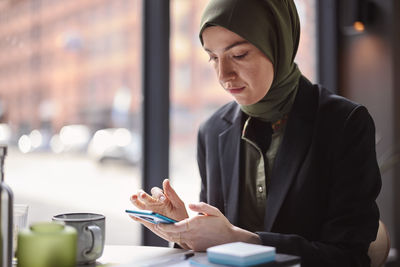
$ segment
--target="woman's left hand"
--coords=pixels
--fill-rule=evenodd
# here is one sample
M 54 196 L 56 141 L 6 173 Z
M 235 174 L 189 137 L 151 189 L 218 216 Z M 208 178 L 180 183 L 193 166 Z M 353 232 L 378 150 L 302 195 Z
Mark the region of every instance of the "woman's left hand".
M 241 241 L 251 243 L 259 243 L 261 242 L 258 235 L 239 228 L 231 224 L 228 220 L 217 208 L 202 202 L 197 204 L 190 204 L 189 208 L 198 213 L 205 214 L 203 215 L 198 215 L 194 217 L 185 219 L 175 224 L 158 224 L 156 227 L 159 232 L 171 239 L 175 240 L 179 243 L 183 243 L 191 249 L 195 251 L 204 251 L 209 247 L 230 242 Z

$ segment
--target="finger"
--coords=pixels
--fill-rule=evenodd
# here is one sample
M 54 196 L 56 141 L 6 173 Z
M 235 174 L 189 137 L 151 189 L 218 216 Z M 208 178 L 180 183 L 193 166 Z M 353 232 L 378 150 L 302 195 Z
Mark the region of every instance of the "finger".
M 157 199 L 154 198 L 148 194 L 144 191 L 143 190 L 139 190 L 137 194 L 138 195 L 138 199 L 139 199 L 144 202 L 147 202 L 147 204 L 153 204 L 158 202 Z
M 153 198 L 158 200 L 162 202 L 165 201 L 165 196 L 163 192 L 160 188 L 156 187 L 154 187 L 151 189 L 151 193 Z
M 137 208 L 142 209 L 148 209 L 148 206 L 143 202 L 139 199 L 137 195 L 133 195 L 130 200 L 131 200 L 132 204 L 134 204 Z
M 133 194 L 130 198 L 130 200 L 133 204 L 138 198 L 138 195 L 137 194 Z
M 135 216 L 129 215 L 129 217 L 135 221 L 136 221 L 142 224 L 148 228 L 153 231 L 154 230 L 156 230 L 154 226 L 155 225 L 147 221 Z
M 201 203 L 189 204 L 189 208 L 194 211 L 200 213 L 202 213 L 206 215 L 217 216 L 221 215 L 221 213 L 218 208 L 215 207 L 203 202 L 199 202 Z
M 182 247 L 182 248 L 187 250 L 191 249 L 186 243 L 182 242 L 178 244 Z
M 129 216 L 130 218 L 140 223 L 151 231 L 155 233 L 155 234 L 168 241 L 174 242 L 178 242 L 178 239 L 171 236 L 164 232 L 160 231 L 157 229 L 156 224 L 152 223 L 137 217 L 130 215 Z
M 170 184 L 170 183 L 169 179 L 165 179 L 163 182 L 163 186 L 164 192 L 168 198 L 169 198 L 171 202 L 175 203 L 179 202 L 183 202 L 182 201 L 176 192 L 172 187 Z
M 190 230 L 189 227 L 189 223 L 190 219 L 188 218 L 186 219 L 185 219 L 173 224 L 159 224 L 155 227 L 158 229 L 166 233 L 177 233 L 186 232 Z

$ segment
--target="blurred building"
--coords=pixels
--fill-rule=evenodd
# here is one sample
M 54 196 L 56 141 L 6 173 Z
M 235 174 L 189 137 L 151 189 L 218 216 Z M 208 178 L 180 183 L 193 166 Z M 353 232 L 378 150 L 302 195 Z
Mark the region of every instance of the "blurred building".
M 5 0 L 0 2 L 0 96 L 0 109 L 3 113 L 2 120 L 8 122 L 17 136 L 33 129 L 47 128 L 57 132 L 63 125 L 81 123 L 96 128 L 119 126 L 132 127 L 132 116 L 140 111 L 141 69 L 140 61 L 141 41 L 141 1 L 129 0 L 87 0 L 83 1 L 41 0 Z

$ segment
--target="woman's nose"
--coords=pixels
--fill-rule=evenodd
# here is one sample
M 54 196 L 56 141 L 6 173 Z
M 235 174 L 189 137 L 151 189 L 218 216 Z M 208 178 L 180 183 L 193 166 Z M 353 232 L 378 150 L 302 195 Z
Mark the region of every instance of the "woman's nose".
M 231 80 L 235 78 L 236 77 L 236 73 L 231 63 L 226 60 L 222 60 L 222 58 L 218 63 L 218 78 L 220 82 L 226 82 Z

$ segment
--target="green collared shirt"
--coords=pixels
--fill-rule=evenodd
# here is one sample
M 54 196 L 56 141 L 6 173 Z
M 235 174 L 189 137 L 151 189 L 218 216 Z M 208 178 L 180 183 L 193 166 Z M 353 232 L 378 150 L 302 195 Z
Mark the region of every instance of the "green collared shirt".
M 249 121 L 255 118 L 248 117 L 244 125 L 242 133 L 242 163 L 240 172 L 241 176 L 239 222 L 239 227 L 246 229 L 253 232 L 258 231 L 262 231 L 264 228 L 264 220 L 265 216 L 268 185 L 274 161 L 283 136 L 285 123 L 281 123 L 279 128 L 272 133 L 270 146 L 264 154 L 260 144 L 250 132 L 257 130 Z

